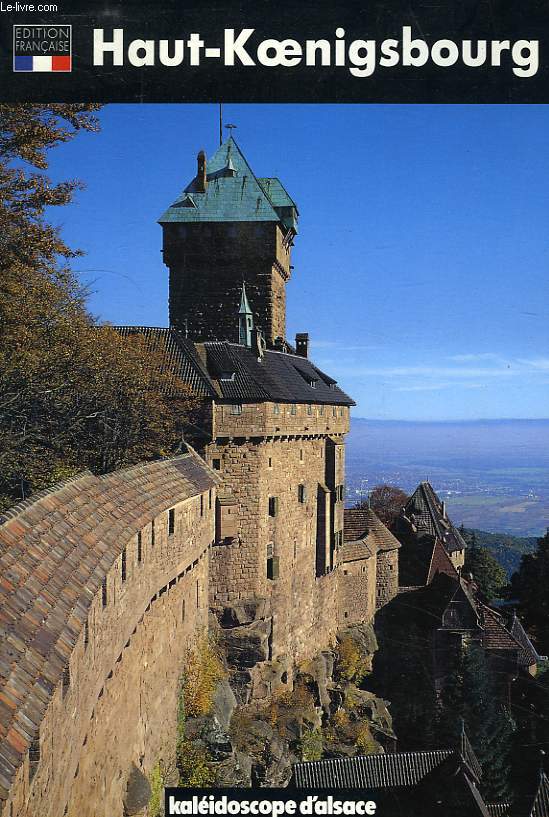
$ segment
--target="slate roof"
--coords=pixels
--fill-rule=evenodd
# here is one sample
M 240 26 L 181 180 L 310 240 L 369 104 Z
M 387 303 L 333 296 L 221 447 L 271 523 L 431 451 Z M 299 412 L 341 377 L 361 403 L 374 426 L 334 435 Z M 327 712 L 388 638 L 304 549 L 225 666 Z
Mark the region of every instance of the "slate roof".
M 355 402 L 337 386 L 335 381 L 319 369 L 309 360 L 300 356 L 272 350 L 266 350 L 260 362 L 251 348 L 225 341 L 197 344 L 198 351 L 204 362 L 209 375 L 217 390 L 223 399 L 241 402 L 254 402 L 269 401 L 281 403 L 292 402 L 351 406 Z M 221 378 L 224 373 L 233 373 L 233 378 Z M 309 382 L 315 382 L 315 387 L 311 386 Z
M 158 350 L 166 355 L 167 366 L 199 396 L 241 403 L 270 401 L 281 403 L 299 402 L 304 403 L 351 406 L 356 403 L 338 387 L 335 380 L 321 371 L 309 360 L 293 354 L 271 350 L 266 350 L 260 363 L 250 348 L 225 341 L 218 341 L 196 344 L 187 339 L 176 329 L 134 326 L 113 326 L 114 330 L 126 337 L 142 333 L 152 350 Z M 308 380 L 316 383 L 313 388 Z
M 453 750 L 434 750 L 391 753 L 330 759 L 297 763 L 292 767 L 296 788 L 352 788 L 379 789 L 415 786 L 436 767 L 453 754 Z
M 188 453 L 168 460 L 157 461 L 98 477 L 88 472 L 45 491 L 9 510 L 0 520 L 0 801 L 6 797 L 14 776 L 35 736 L 86 620 L 89 607 L 104 577 L 130 538 L 153 518 L 176 503 L 206 490 L 219 481 L 218 477 L 190 448 Z
M 387 551 L 400 548 L 400 543 L 387 528 L 370 508 L 346 508 L 344 512 L 344 543 L 339 550 L 339 561 L 348 562 L 370 557 L 379 551 Z
M 198 191 L 196 176 L 187 186 L 177 199 L 160 217 L 159 223 L 182 222 L 187 223 L 210 222 L 279 222 L 285 230 L 291 229 L 297 233 L 297 208 L 278 179 L 266 178 L 258 180 L 233 137 L 231 135 L 207 162 L 207 186 L 204 192 Z
M 549 779 L 543 770 L 540 774 L 538 787 L 534 797 L 530 811 L 528 813 L 528 817 L 549 817 Z
M 429 482 L 422 482 L 406 503 L 405 510 L 406 515 L 410 520 L 413 515 L 418 534 L 426 533 L 441 540 L 446 550 L 451 553 L 456 550 L 466 549 L 466 544 L 460 534 L 451 521 L 443 512 L 443 504 L 433 489 Z
M 514 613 L 510 629 L 511 634 L 521 646 L 521 651 L 519 655 L 519 665 L 526 667 L 530 667 L 545 659 L 538 654 L 528 635 L 524 629 L 522 623 Z
M 124 337 L 142 335 L 151 351 L 158 351 L 165 356 L 166 364 L 174 374 L 190 387 L 197 396 L 217 397 L 217 393 L 207 374 L 192 342 L 184 338 L 182 334 L 174 329 L 143 326 L 113 326 L 112 328 Z

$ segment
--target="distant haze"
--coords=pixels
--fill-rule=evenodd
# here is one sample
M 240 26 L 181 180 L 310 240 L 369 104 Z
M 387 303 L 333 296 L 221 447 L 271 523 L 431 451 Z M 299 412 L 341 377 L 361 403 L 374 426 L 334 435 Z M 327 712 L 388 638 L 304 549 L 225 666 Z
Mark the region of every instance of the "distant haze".
M 397 485 L 410 493 L 421 480 L 429 480 L 446 501 L 451 517 L 455 523 L 490 531 L 526 536 L 541 535 L 549 524 L 549 420 L 490 420 L 463 422 L 409 422 L 369 420 L 353 417 L 347 450 L 347 497 L 349 503 L 375 485 L 384 482 Z

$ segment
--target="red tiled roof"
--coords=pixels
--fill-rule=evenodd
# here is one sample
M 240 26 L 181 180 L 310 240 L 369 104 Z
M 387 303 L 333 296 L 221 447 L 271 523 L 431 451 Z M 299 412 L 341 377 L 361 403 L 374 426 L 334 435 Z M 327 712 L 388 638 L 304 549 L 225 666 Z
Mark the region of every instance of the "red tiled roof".
M 182 456 L 132 467 L 103 477 L 97 477 L 88 472 L 46 491 L 8 511 L 0 521 L 0 801 L 6 797 L 13 777 L 33 739 L 86 620 L 89 607 L 104 577 L 130 538 L 153 518 L 176 503 L 206 490 L 219 480 L 214 472 L 192 451 Z
M 400 543 L 370 508 L 346 508 L 344 512 L 344 537 L 345 543 L 364 540 L 373 552 L 389 550 L 400 548 Z

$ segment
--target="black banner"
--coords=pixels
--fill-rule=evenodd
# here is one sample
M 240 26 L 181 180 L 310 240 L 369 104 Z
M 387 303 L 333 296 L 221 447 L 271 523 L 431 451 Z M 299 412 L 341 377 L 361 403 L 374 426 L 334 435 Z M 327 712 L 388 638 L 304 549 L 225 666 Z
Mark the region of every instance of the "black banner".
M 157 2 L 89 2 L 29 3 L 0 1 L 0 101 L 226 102 L 549 102 L 549 8 L 540 0 L 450 0 L 441 4 L 427 0 L 360 2 L 332 2 L 304 0 L 229 3 L 224 0 L 161 0 Z

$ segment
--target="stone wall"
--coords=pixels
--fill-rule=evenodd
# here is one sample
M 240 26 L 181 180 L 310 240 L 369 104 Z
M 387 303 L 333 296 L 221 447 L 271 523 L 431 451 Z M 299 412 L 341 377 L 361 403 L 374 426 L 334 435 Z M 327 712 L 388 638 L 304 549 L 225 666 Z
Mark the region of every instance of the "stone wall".
M 269 598 L 273 621 L 271 657 L 286 654 L 299 661 L 331 642 L 337 628 L 337 591 L 335 574 L 317 575 L 317 491 L 319 484 L 330 485 L 341 479 L 342 457 L 338 459 L 337 474 L 333 472 L 334 460 L 326 455 L 335 446 L 327 437 L 258 439 L 235 439 L 210 445 L 207 450 L 208 462 L 219 461 L 223 494 L 234 496 L 239 508 L 239 533 L 235 541 L 213 547 L 211 563 L 210 596 L 213 605 L 222 605 L 244 599 Z M 343 501 L 334 498 L 335 518 L 342 518 Z M 273 516 L 269 512 L 269 498 L 276 500 Z M 332 527 L 330 535 L 333 544 L 335 534 Z
M 370 621 L 374 617 L 376 610 L 376 555 L 368 559 L 362 559 L 340 565 L 338 569 L 338 615 L 341 628 Z
M 66 656 L 57 684 L 46 681 L 53 676 L 46 666 L 32 689 L 24 711 L 38 723 L 29 751 L 23 752 L 2 811 L 2 817 L 122 817 L 129 774 L 133 767 L 146 777 L 159 759 L 173 759 L 178 690 L 185 650 L 191 640 L 208 631 L 208 554 L 214 537 L 215 484 L 205 467 L 193 456 L 192 461 L 179 458 L 175 478 L 173 460 L 123 472 L 125 480 L 134 478 L 133 492 L 115 474 L 101 480 L 86 476 L 79 492 L 79 482 L 72 483 L 72 496 L 49 494 L 50 509 L 57 499 L 59 512 L 54 519 L 45 506 L 44 524 L 61 535 L 63 518 L 73 521 L 67 535 L 74 541 L 88 540 L 90 555 L 103 552 L 104 568 L 97 586 L 89 582 L 88 598 L 78 599 L 74 580 L 61 593 L 78 607 L 85 604 L 85 614 L 80 624 L 71 617 L 72 641 L 60 632 Z M 113 545 L 112 558 L 106 554 L 95 534 L 105 522 L 103 537 L 124 513 L 132 520 L 135 513 L 138 524 Z M 41 572 L 38 565 L 34 580 L 39 605 L 51 599 L 51 586 L 40 595 Z M 16 675 L 1 691 L 0 699 L 7 701 L 17 688 Z M 87 506 L 96 528 L 79 520 L 79 509 Z M 25 527 L 25 511 L 10 522 Z M 153 480 L 140 481 L 138 476 L 153 469 Z M 198 491 L 192 483 L 198 468 L 202 474 Z M 35 644 L 48 637 L 46 632 L 36 635 Z M 29 654 L 21 663 L 38 660 Z M 98 503 L 93 514 L 92 493 Z M 55 615 L 60 617 L 60 602 Z
M 290 248 L 283 242 L 281 228 L 272 222 L 227 222 L 229 223 L 163 224 L 163 245 L 164 261 L 170 270 L 169 307 L 171 325 L 188 332 L 189 338 L 195 341 L 216 340 L 238 341 L 236 316 L 238 312 L 242 282 L 246 283 L 247 294 L 254 313 L 255 325 L 262 328 L 270 345 L 277 336 L 285 337 L 285 285 L 290 275 Z
M 398 594 L 398 556 L 399 550 L 395 550 L 381 551 L 377 552 L 376 582 L 376 609 L 380 608 L 386 604 Z

